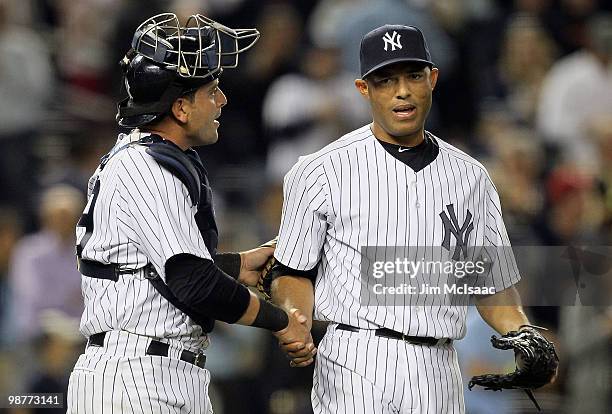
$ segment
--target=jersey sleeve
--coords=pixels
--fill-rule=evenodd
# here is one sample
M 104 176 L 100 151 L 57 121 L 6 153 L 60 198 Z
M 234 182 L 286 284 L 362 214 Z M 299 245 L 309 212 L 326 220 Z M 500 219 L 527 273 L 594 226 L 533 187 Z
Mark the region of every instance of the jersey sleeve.
M 326 196 L 322 166 L 316 164 L 303 158 L 285 176 L 283 189 L 284 199 L 282 216 L 278 242 L 274 257 L 284 265 L 292 269 L 303 271 L 311 270 L 316 267 L 320 259 L 327 228 L 327 216 L 328 200 Z
M 505 289 L 517 283 L 520 279 L 520 274 L 503 219 L 501 209 L 501 205 L 497 191 L 488 176 L 485 180 L 485 186 L 484 197 L 486 216 L 485 220 L 484 243 L 485 256 L 490 263 L 490 270 L 487 272 L 484 284 L 489 287 L 493 286 L 497 292 Z
M 178 254 L 188 254 L 205 259 L 213 260 L 200 233 L 195 220 L 197 206 L 192 206 L 187 189 L 181 181 L 147 154 L 139 150 L 127 150 L 125 156 L 119 160 L 123 167 L 121 183 L 122 197 L 126 198 L 128 209 L 126 220 L 130 221 L 126 226 L 133 235 L 138 248 L 152 263 L 161 277 L 165 280 L 165 265 L 167 260 Z

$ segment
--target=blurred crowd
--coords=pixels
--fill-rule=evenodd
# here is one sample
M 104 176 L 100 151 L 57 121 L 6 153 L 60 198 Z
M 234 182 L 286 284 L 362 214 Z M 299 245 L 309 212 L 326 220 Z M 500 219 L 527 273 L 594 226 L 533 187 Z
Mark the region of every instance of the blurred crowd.
M 114 0 L 0 0 L 0 395 L 19 392 L 65 392 L 70 368 L 85 344 L 77 329 L 83 302 L 74 257 L 74 226 L 85 204 L 87 179 L 116 140 L 115 103 L 123 94 L 118 63 L 128 49 L 135 26 L 151 15 L 170 10 L 182 16 L 200 12 L 231 27 L 257 27 L 262 38 L 242 59 L 238 70 L 225 72 L 220 82 L 229 102 L 222 112 L 219 143 L 199 151 L 213 179 L 222 251 L 244 250 L 271 238 L 278 230 L 282 198 L 282 178 L 299 156 L 315 151 L 345 133 L 369 122 L 368 108 L 352 84 L 358 73 L 359 42 L 364 33 L 384 23 L 418 25 L 424 32 L 440 74 L 427 129 L 483 161 L 498 188 L 511 241 L 517 245 L 612 245 L 612 6 L 603 0 Z M 312 369 L 291 369 L 271 336 L 262 331 L 218 323 L 208 353 L 207 366 L 212 372 L 211 398 L 217 413 L 308 413 Z M 557 383 L 536 394 L 548 412 L 605 413 L 612 409 L 612 307 L 603 306 L 529 307 L 533 322 L 549 328 L 563 361 Z M 513 370 L 513 357 L 489 348 L 490 331 L 475 314 L 470 314 L 467 338 L 457 344 L 465 380 L 478 372 Z M 466 392 L 468 413 L 533 412 L 523 394 Z

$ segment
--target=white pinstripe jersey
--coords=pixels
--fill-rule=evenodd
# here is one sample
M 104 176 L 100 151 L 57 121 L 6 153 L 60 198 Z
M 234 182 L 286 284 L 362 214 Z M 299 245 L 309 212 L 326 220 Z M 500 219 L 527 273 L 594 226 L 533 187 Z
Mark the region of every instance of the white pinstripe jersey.
M 132 145 L 112 156 L 103 169 L 98 168 L 89 181 L 89 195 L 85 213 L 91 209 L 93 200 L 92 193 L 96 181 L 100 180 L 100 188 L 93 212 L 93 233 L 85 244 L 82 253 L 83 258 L 107 264 L 112 263 L 119 265 L 120 270 L 131 270 L 140 269 L 150 261 L 165 282 L 165 261 L 178 253 L 187 253 L 206 259 L 212 260 L 194 218 L 198 207 L 191 203 L 187 189 L 183 183 L 146 153 L 144 146 Z M 118 282 L 82 276 L 82 288 L 85 304 L 80 330 L 86 336 L 105 331 L 120 330 L 156 338 L 172 338 L 182 341 L 186 348 L 199 349 L 207 343 L 207 337 L 203 333 L 201 327 L 162 297 L 144 276 L 144 271 L 134 274 L 120 274 Z M 147 135 L 134 130 L 128 135 L 121 133 L 112 152 Z M 77 226 L 77 243 L 81 242 L 86 229 Z
M 283 214 L 275 257 L 284 265 L 297 270 L 309 270 L 317 266 L 318 273 L 315 285 L 315 319 L 347 324 L 363 328 L 385 327 L 411 335 L 455 338 L 464 337 L 467 306 L 437 306 L 403 300 L 403 306 L 365 306 L 360 303 L 361 280 L 360 275 L 361 247 L 366 246 L 441 246 L 444 238 L 443 222 L 440 215 L 450 203 L 454 205 L 459 223 L 464 222 L 468 209 L 473 215 L 474 228 L 467 241 L 469 246 L 510 246 L 496 190 L 485 168 L 473 158 L 449 144 L 427 132 L 439 145 L 439 154 L 433 162 L 417 173 L 388 153 L 376 139 L 367 125 L 344 136 L 315 153 L 301 158 L 285 177 Z M 505 254 L 498 257 L 489 276 L 497 292 L 512 285 L 520 279 L 514 256 L 505 248 Z

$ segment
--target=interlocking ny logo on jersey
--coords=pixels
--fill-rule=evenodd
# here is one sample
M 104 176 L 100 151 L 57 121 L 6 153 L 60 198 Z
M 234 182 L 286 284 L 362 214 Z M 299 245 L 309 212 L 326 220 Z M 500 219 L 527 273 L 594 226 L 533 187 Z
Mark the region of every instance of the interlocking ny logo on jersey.
M 452 258 L 454 260 L 459 260 L 462 251 L 465 260 L 467 257 L 467 244 L 470 234 L 474 227 L 472 219 L 472 213 L 468 210 L 464 221 L 460 228 L 453 204 L 446 205 L 446 208 L 450 216 L 450 220 L 446 212 L 442 211 L 439 215 L 442 220 L 444 227 L 444 238 L 441 246 L 450 251 L 451 234 L 455 237 L 456 243 Z
M 388 46 L 391 46 L 391 51 L 395 51 L 397 49 L 395 48 L 402 49 L 402 46 L 400 42 L 401 35 L 394 31 L 392 35 L 391 35 L 387 31 L 383 37 L 384 43 L 384 50 L 386 51 L 388 50 Z

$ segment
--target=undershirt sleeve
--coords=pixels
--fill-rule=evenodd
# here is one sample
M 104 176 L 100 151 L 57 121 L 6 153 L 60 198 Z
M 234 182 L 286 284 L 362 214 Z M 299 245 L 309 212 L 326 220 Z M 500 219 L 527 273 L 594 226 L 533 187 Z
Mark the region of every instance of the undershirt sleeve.
M 189 307 L 211 318 L 229 323 L 236 323 L 245 312 L 248 307 L 250 299 L 250 294 L 247 288 L 217 267 L 213 261 L 188 254 L 179 254 L 170 258 L 166 263 L 166 283 L 174 295 L 183 303 Z

